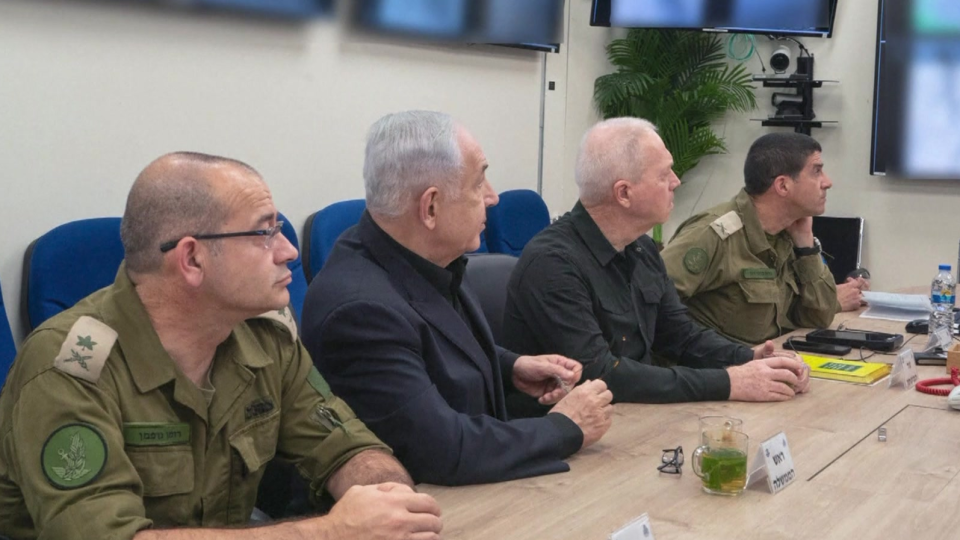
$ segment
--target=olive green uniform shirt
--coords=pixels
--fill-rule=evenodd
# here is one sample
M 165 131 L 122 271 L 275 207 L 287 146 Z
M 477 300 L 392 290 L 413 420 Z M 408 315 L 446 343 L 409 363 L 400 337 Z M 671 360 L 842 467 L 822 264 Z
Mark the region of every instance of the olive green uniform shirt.
M 81 539 L 129 539 L 143 528 L 194 527 L 242 525 L 249 521 L 265 464 L 276 455 L 293 462 L 318 496 L 330 475 L 354 455 L 369 448 L 389 451 L 326 386 L 297 337 L 295 324 L 286 309 L 240 323 L 216 351 L 209 378 L 216 390 L 209 405 L 199 389 L 178 369 L 163 347 L 122 265 L 114 284 L 99 291 L 45 323 L 26 339 L 0 395 L 0 532 L 13 538 Z
M 819 254 L 800 257 L 795 256 L 793 241 L 785 230 L 775 236 L 768 236 L 762 229 L 752 198 L 742 189 L 734 199 L 690 218 L 681 225 L 662 254 L 669 276 L 673 279 L 680 296 L 695 319 L 733 339 L 753 344 L 777 337 L 796 328 L 829 326 L 839 309 L 834 278 Z

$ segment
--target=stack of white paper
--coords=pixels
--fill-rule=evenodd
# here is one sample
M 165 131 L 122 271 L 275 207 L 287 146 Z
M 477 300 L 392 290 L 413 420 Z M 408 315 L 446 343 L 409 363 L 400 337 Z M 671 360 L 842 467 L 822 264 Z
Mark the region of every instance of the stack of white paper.
M 932 306 L 929 297 L 923 295 L 886 293 L 882 292 L 864 291 L 863 295 L 870 307 L 859 316 L 864 318 L 883 319 L 898 321 L 910 321 L 916 319 L 927 318 L 932 310 Z

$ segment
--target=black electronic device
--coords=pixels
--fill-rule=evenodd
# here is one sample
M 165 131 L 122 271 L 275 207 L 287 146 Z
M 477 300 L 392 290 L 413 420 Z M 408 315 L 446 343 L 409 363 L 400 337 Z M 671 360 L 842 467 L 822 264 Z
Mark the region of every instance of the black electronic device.
M 960 107 L 954 87 L 960 59 L 957 52 L 960 47 L 960 22 L 956 0 L 937 1 L 917 0 L 879 0 L 875 55 L 874 84 L 871 103 L 873 110 L 870 174 L 922 181 L 960 179 L 960 162 L 945 157 L 955 155 L 956 118 Z
M 349 4 L 352 9 L 348 18 L 354 28 L 370 32 L 420 40 L 494 44 L 550 52 L 558 52 L 563 38 L 564 0 L 500 0 L 496 1 L 458 0 L 354 0 Z
M 925 318 L 921 318 L 923 319 L 918 319 L 908 322 L 905 327 L 905 331 L 908 333 L 917 334 L 927 334 L 929 331 L 929 321 Z
M 845 282 L 848 277 L 855 277 L 854 272 L 868 279 L 870 274 L 860 267 L 864 230 L 864 220 L 860 217 L 813 216 L 812 232 L 821 242 L 824 260 L 834 277 L 837 284 Z
M 832 32 L 838 0 L 644 0 L 593 0 L 590 22 L 591 26 L 642 28 L 664 28 L 775 35 L 787 35 L 829 37 Z
M 924 352 L 914 352 L 914 359 L 918 365 L 946 365 L 947 359 L 947 353 L 943 349 L 937 348 L 932 351 Z
M 865 348 L 877 351 L 892 351 L 900 347 L 903 343 L 903 336 L 899 334 L 893 334 L 878 332 L 872 332 L 856 330 L 840 330 L 821 329 L 810 332 L 806 336 L 807 340 L 815 342 L 849 346 L 853 348 Z
M 872 278 L 871 277 L 869 270 L 861 267 L 854 270 L 847 274 L 847 278 L 854 279 L 863 278 L 868 280 Z
M 137 3 L 146 3 L 164 5 L 170 5 L 178 9 L 202 12 L 223 11 L 238 14 L 282 20 L 305 20 L 319 18 L 332 18 L 335 13 L 335 0 L 173 0 L 131 0 Z
M 807 341 L 795 338 L 789 338 L 783 345 L 785 349 L 792 350 L 799 352 L 805 352 L 830 355 L 835 356 L 843 356 L 851 351 L 851 346 L 838 345 L 826 343 L 822 343 Z
M 821 128 L 824 124 L 836 123 L 835 120 L 818 119 L 814 109 L 814 89 L 821 88 L 823 84 L 837 81 L 821 80 L 814 78 L 814 57 L 801 45 L 802 55 L 796 59 L 797 67 L 795 72 L 788 77 L 778 76 L 771 77 L 753 75 L 752 80 L 760 83 L 766 88 L 788 89 L 793 91 L 787 92 L 776 91 L 771 94 L 771 102 L 776 108 L 775 114 L 765 119 L 758 119 L 763 126 L 778 127 L 793 127 L 795 132 L 810 135 L 813 128 Z
M 907 323 L 905 329 L 906 333 L 921 334 L 929 334 L 929 320 L 925 317 L 920 319 L 916 319 Z M 954 328 L 955 334 L 960 325 L 960 308 L 954 308 Z

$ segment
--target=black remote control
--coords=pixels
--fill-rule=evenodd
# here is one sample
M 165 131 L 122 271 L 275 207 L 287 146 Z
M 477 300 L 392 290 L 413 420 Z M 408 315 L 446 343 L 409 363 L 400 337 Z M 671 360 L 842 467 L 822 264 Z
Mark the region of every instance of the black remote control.
M 800 352 L 806 352 L 830 355 L 835 356 L 841 356 L 851 352 L 851 347 L 839 345 L 812 342 L 794 338 L 789 338 L 783 345 L 784 349 L 792 350 Z

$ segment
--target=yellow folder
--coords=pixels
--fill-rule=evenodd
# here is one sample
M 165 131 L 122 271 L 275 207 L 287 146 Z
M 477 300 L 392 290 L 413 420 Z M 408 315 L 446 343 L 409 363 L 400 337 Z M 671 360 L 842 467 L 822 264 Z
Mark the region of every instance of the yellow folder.
M 811 369 L 811 377 L 836 380 L 859 384 L 870 384 L 888 375 L 891 370 L 891 365 L 884 363 L 864 362 L 805 354 L 800 354 L 801 358 Z

